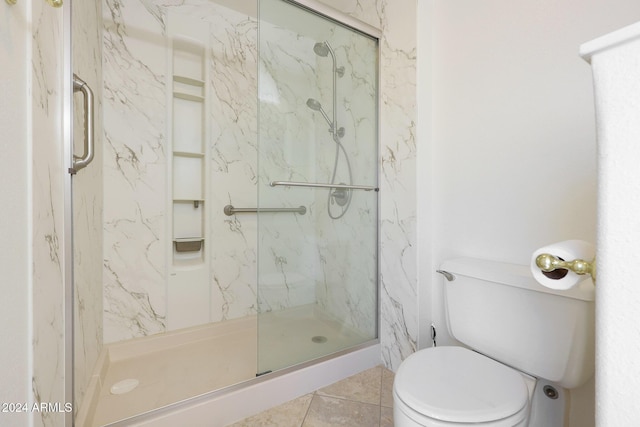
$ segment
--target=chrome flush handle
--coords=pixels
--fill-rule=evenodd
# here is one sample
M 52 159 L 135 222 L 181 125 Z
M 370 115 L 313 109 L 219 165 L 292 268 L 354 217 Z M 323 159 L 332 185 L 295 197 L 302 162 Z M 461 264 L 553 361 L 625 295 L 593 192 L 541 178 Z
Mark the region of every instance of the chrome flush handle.
M 455 276 L 449 272 L 442 270 L 436 270 L 436 272 L 441 274 L 445 277 L 447 281 L 451 281 L 450 282 L 455 280 Z

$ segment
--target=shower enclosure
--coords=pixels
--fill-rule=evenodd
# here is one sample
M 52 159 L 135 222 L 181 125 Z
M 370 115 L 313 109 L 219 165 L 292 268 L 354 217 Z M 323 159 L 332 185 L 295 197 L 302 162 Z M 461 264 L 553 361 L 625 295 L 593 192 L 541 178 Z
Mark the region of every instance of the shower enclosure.
M 116 414 L 117 410 L 99 409 L 104 400 L 115 406 L 119 398 L 130 405 L 146 386 L 144 378 L 129 378 L 142 370 L 126 366 L 146 366 L 163 359 L 162 371 L 197 359 L 210 366 L 195 369 L 203 377 L 224 377 L 207 369 L 245 372 L 174 397 L 181 400 L 353 348 L 376 340 L 378 328 L 378 177 L 378 38 L 314 11 L 314 1 L 262 0 L 257 1 L 189 0 L 174 3 L 137 0 L 104 0 L 93 30 L 82 17 L 96 12 L 83 2 L 73 3 L 73 71 L 93 85 L 96 101 L 94 126 L 96 146 L 94 163 L 73 174 L 74 224 L 75 268 L 75 407 L 91 406 L 99 412 Z M 79 148 L 83 123 L 79 116 L 82 105 L 75 105 L 75 145 Z M 194 356 L 188 362 L 174 361 L 167 355 L 181 352 Z M 129 412 L 127 417 L 171 403 L 164 401 Z M 120 395 L 123 386 L 138 381 L 137 390 Z M 88 34 L 99 34 L 96 46 L 87 47 Z M 226 354 L 224 363 L 214 361 L 220 354 Z M 196 350 L 195 343 L 208 342 Z

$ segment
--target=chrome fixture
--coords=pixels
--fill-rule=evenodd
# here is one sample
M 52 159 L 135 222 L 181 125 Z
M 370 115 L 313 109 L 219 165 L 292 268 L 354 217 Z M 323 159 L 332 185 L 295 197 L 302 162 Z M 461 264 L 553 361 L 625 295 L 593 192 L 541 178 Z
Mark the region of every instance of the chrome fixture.
M 332 122 L 322 107 L 319 101 L 313 98 L 309 98 L 305 104 L 312 110 L 320 112 L 329 125 L 329 131 L 332 135 L 336 134 L 340 138 L 344 137 L 345 131 L 344 127 L 341 127 L 335 131 L 334 126 L 334 122 Z
M 336 78 L 344 76 L 345 71 L 344 67 L 338 67 L 335 53 L 328 41 L 314 43 L 313 50 L 318 56 L 323 57 L 331 56 L 333 66 L 332 79 L 333 83 L 332 90 L 332 119 L 329 118 L 319 101 L 313 98 L 309 98 L 306 103 L 310 109 L 320 112 L 329 125 L 329 130 L 336 145 L 336 151 L 332 176 L 330 180 L 332 184 L 335 182 L 337 173 L 340 150 L 343 152 L 347 167 L 349 184 L 352 184 L 352 174 L 350 162 L 348 155 L 341 141 L 345 134 L 345 129 L 337 125 L 337 87 Z M 341 188 L 334 185 L 328 195 L 327 210 L 329 217 L 333 219 L 338 219 L 345 215 L 350 205 L 352 196 L 351 189 L 344 187 Z M 331 210 L 331 206 L 335 204 L 342 208 L 342 212 L 338 215 L 334 215 Z
M 436 270 L 437 273 L 441 274 L 445 277 L 447 281 L 451 281 L 450 282 L 455 280 L 455 276 L 451 273 L 447 271 L 441 270 Z
M 330 132 L 333 132 L 334 124 L 329 118 L 324 110 L 321 105 L 320 102 L 315 99 L 311 98 L 309 98 L 306 103 L 307 106 L 312 110 L 320 112 L 329 125 L 330 127 Z
M 53 7 L 60 7 L 63 5 L 63 1 L 61 0 L 46 0 L 47 3 Z M 17 0 L 6 0 L 6 4 L 7 3 L 11 5 L 15 5 L 17 2 Z
M 327 57 L 330 53 L 334 61 L 334 71 L 339 77 L 343 77 L 344 73 L 344 67 L 335 67 L 336 60 L 335 59 L 335 54 L 329 43 L 326 41 L 323 42 L 319 42 L 314 45 L 313 49 L 316 54 L 322 57 Z
M 73 76 L 73 91 L 82 93 L 84 97 L 84 150 L 82 156 L 73 156 L 73 162 L 72 167 L 68 169 L 70 174 L 75 174 L 81 169 L 85 167 L 93 160 L 94 154 L 94 101 L 93 92 L 86 83 L 75 74 Z
M 350 190 L 342 188 L 335 188 L 331 193 L 332 200 L 339 206 L 343 207 L 350 202 Z M 341 185 L 345 185 L 342 182 Z
M 272 187 L 279 186 L 303 187 L 324 188 L 328 188 L 350 190 L 379 191 L 378 187 L 358 185 L 335 184 L 331 183 L 311 183 L 303 182 L 281 181 L 273 181 L 268 184 Z
M 231 205 L 226 205 L 223 210 L 223 211 L 228 217 L 237 213 L 276 213 L 285 212 L 296 213 L 302 215 L 306 214 L 307 210 L 305 206 L 300 206 L 296 208 L 236 208 Z

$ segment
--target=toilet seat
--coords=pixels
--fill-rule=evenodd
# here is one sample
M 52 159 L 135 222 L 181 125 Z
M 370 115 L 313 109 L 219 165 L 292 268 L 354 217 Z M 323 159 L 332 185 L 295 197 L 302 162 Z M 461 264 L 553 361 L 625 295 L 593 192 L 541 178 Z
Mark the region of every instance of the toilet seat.
M 408 411 L 416 415 L 446 423 L 491 423 L 499 420 L 501 425 L 507 418 L 513 427 L 528 415 L 528 389 L 523 377 L 519 372 L 482 355 L 461 347 L 436 347 L 415 352 L 405 360 L 396 373 L 394 384 L 394 395 Z

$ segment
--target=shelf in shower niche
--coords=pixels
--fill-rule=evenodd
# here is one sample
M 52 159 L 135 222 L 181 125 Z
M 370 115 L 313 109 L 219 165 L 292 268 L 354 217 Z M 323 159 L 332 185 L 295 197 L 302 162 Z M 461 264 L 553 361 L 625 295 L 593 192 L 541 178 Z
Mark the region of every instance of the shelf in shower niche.
M 204 202 L 204 200 L 200 199 L 173 199 L 173 202 L 179 204 L 193 204 L 194 209 L 198 209 Z
M 173 201 L 175 203 L 184 203 L 200 204 L 204 203 L 204 200 L 202 199 L 188 198 L 174 198 Z
M 193 86 L 203 87 L 205 83 L 203 80 L 196 79 L 189 77 L 177 75 L 173 75 L 173 80 L 176 82 Z
M 197 252 L 201 250 L 204 239 L 202 238 L 178 238 L 174 240 L 176 252 Z
M 204 97 L 196 95 L 179 92 L 174 92 L 173 95 L 176 98 L 196 102 L 204 102 Z
M 187 157 L 194 158 L 202 158 L 205 156 L 204 153 L 199 152 L 179 151 L 172 151 L 175 156 Z

